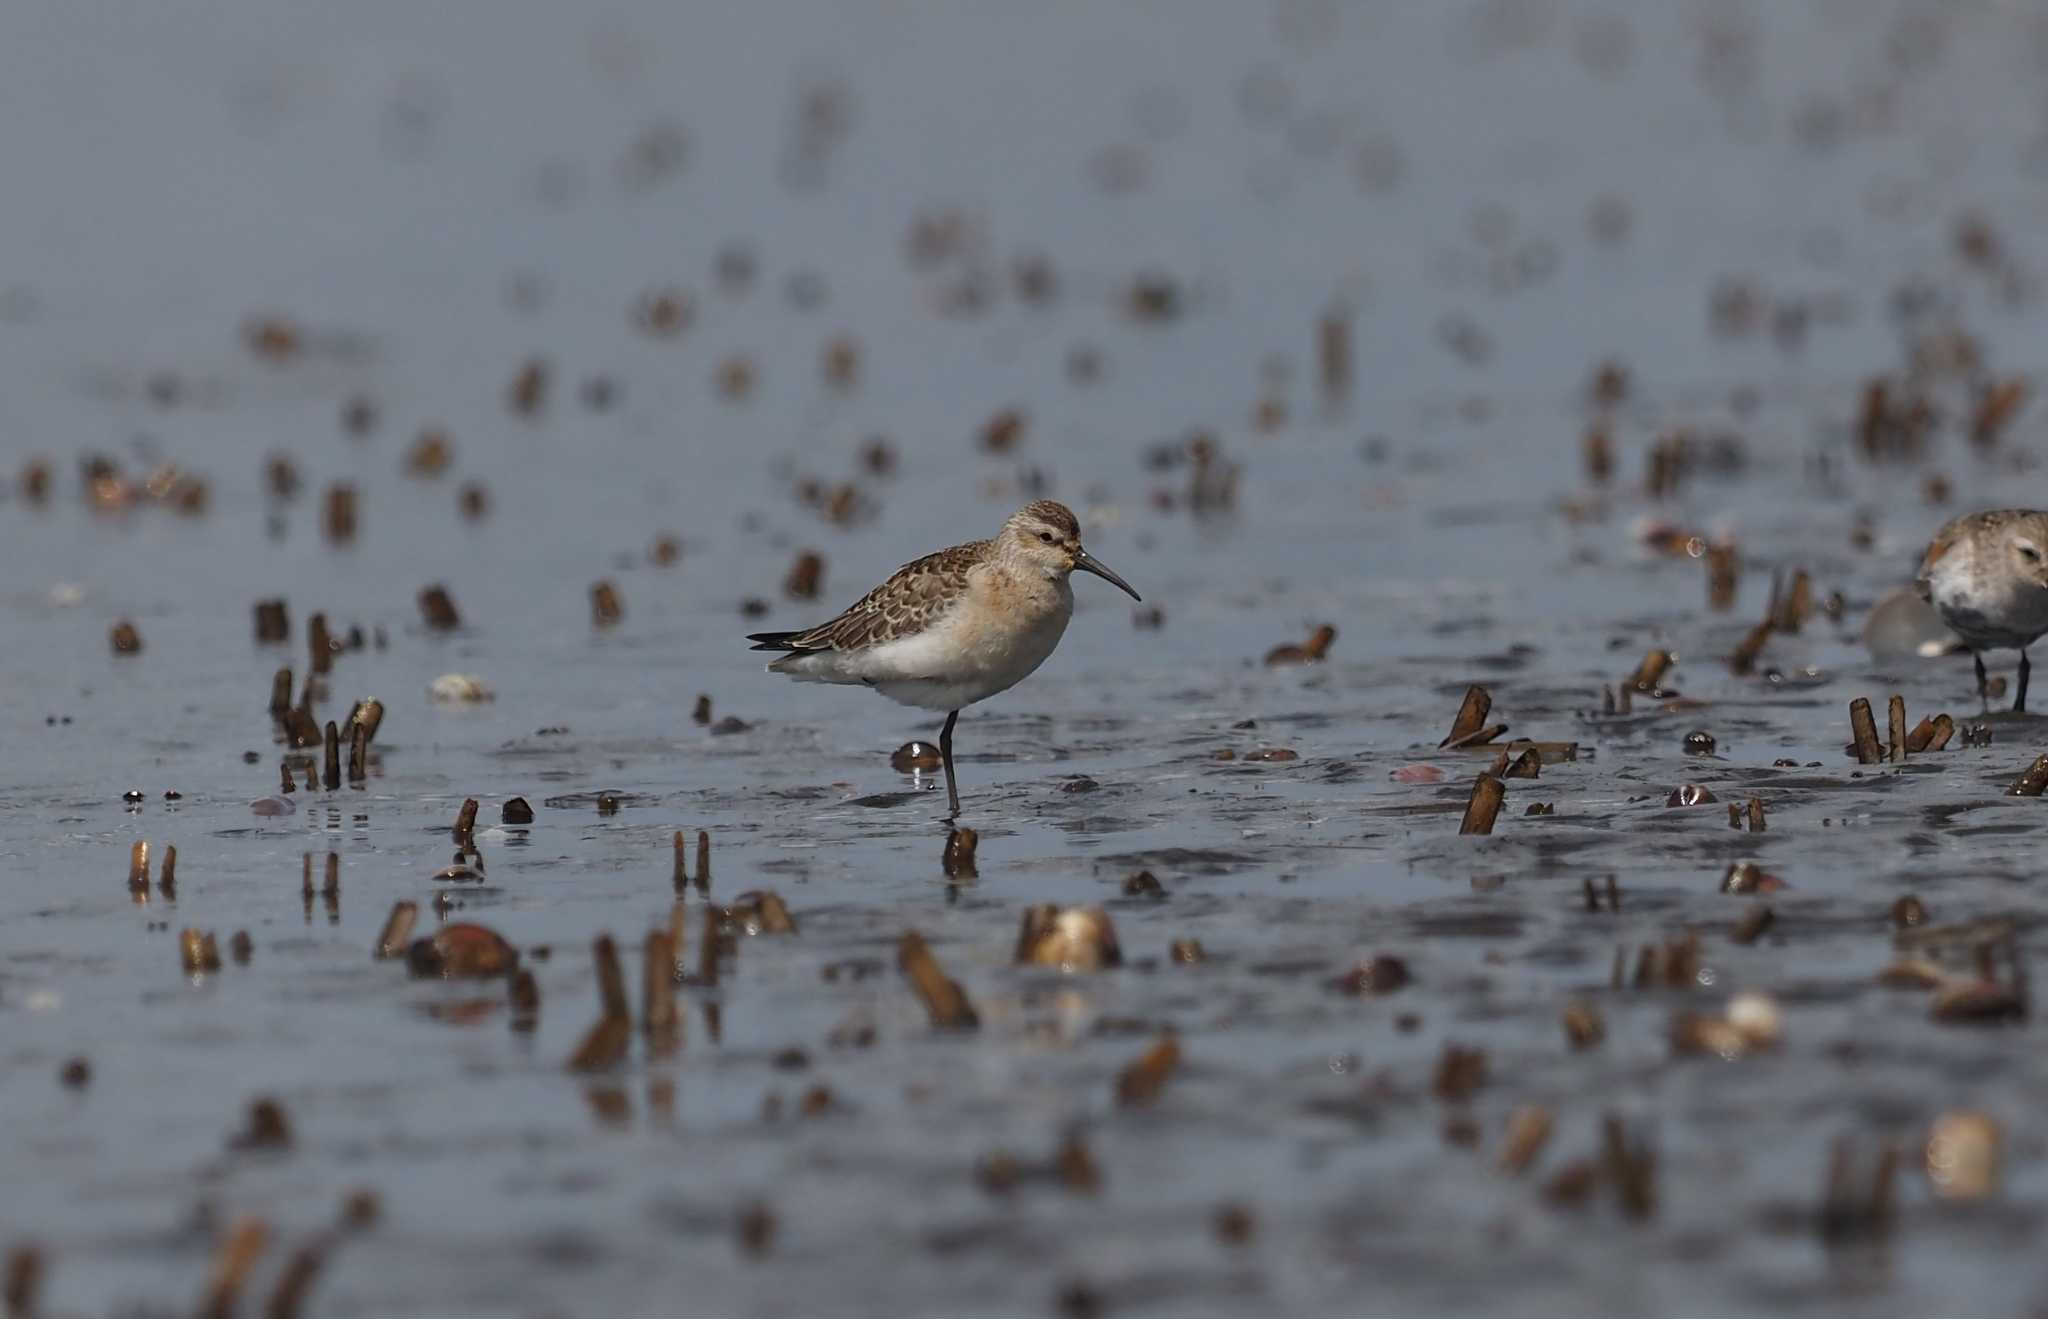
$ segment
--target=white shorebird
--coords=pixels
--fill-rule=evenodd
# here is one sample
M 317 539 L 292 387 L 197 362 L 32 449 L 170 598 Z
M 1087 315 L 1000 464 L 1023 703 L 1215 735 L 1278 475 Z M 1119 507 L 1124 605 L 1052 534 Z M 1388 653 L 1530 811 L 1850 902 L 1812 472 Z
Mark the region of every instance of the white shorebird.
M 1138 592 L 1082 548 L 1076 516 L 1061 503 L 1041 499 L 1011 515 L 994 538 L 953 546 L 908 563 L 838 617 L 808 630 L 750 635 L 756 650 L 787 652 L 767 668 L 802 681 L 868 686 L 898 703 L 947 713 L 940 741 L 952 819 L 960 813 L 951 738 L 960 710 L 1010 688 L 1037 669 L 1058 645 L 1071 616 L 1074 601 L 1068 577 L 1076 570 L 1100 576 L 1138 600 Z
M 2048 632 L 2048 512 L 2009 509 L 1980 512 L 1956 518 L 1935 532 L 1917 576 L 1921 593 L 1974 654 L 1979 696 L 1988 703 L 1988 680 L 1981 652 L 1989 649 L 2016 648 L 2020 653 L 2014 712 L 2024 712 L 2030 669 L 2026 648 Z

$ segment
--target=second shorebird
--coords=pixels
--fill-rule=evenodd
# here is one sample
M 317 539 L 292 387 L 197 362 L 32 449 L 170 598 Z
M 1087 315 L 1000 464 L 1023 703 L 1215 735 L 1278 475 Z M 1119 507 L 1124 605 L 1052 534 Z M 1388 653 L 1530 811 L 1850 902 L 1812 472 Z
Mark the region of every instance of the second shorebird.
M 1988 703 L 1988 680 L 1981 652 L 1991 649 L 2016 648 L 2020 653 L 2014 712 L 2024 712 L 2030 671 L 2026 648 L 2048 632 L 2048 511 L 1994 510 L 1957 517 L 1935 532 L 1917 575 L 1921 594 L 1974 653 L 1979 696 Z
M 1082 548 L 1076 516 L 1061 503 L 1041 499 L 1013 514 L 994 538 L 953 546 L 908 563 L 836 618 L 805 631 L 751 634 L 755 650 L 786 652 L 767 668 L 800 681 L 869 686 L 895 702 L 947 713 L 940 740 L 951 818 L 960 814 L 951 738 L 960 710 L 1010 688 L 1040 666 L 1060 641 L 1074 607 L 1069 577 L 1077 569 L 1104 578 L 1137 600 L 1138 592 Z

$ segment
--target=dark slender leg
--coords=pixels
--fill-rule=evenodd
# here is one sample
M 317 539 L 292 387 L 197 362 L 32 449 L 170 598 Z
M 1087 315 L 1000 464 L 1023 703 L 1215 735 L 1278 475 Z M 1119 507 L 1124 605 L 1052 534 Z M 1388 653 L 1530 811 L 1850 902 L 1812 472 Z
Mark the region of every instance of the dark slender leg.
M 2018 674 L 2018 689 L 2015 703 L 2013 707 L 2013 712 L 2024 712 L 2030 673 L 2030 664 L 2026 649 L 2021 647 Z
M 957 792 L 952 745 L 952 736 L 959 712 L 955 710 L 948 715 L 941 734 L 940 747 L 946 776 L 949 799 L 949 819 L 957 818 L 961 810 Z
M 1980 653 L 1972 651 L 1975 665 L 1977 680 L 1977 691 L 1983 706 L 1983 712 L 1988 714 L 1988 676 Z

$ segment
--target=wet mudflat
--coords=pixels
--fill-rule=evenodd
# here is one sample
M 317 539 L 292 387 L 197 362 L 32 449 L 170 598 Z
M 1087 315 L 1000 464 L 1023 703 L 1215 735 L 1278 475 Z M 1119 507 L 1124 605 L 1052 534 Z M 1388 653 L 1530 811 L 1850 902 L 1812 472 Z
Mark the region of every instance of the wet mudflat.
M 9 1305 L 23 1313 L 984 1314 L 2014 1312 L 2041 1295 L 2040 1059 L 2024 976 L 2040 945 L 2041 800 L 2007 792 L 2048 743 L 2042 719 L 1978 711 L 1968 657 L 1873 657 L 1862 630 L 1953 512 L 2047 496 L 2028 374 L 2048 347 L 2037 244 L 2044 125 L 2008 88 L 2040 77 L 2041 20 L 1996 7 L 1493 4 L 1353 9 L 1297 1 L 1121 12 L 795 5 L 718 14 L 381 5 L 279 20 L 224 2 L 201 24 L 91 10 L 0 17 L 12 203 L 0 217 L 0 556 L 0 727 L 0 1097 Z M 865 694 L 771 679 L 741 636 L 820 620 L 914 555 L 982 535 L 1036 495 L 1061 498 L 1145 605 L 1083 577 L 1069 634 L 1039 675 L 961 718 L 962 839 L 949 850 L 942 779 L 890 763 L 938 723 Z M 1890 698 L 1955 732 L 1893 761 Z M 1441 746 L 1475 684 L 1493 737 Z M 1855 698 L 1872 704 L 1872 763 L 1851 751 Z

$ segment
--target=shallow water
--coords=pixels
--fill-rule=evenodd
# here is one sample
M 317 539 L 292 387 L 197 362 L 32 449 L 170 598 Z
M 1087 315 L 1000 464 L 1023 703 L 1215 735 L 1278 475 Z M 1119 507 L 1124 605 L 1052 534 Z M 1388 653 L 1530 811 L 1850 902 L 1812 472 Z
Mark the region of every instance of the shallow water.
M 1993 372 L 2017 371 L 2048 346 L 2026 241 L 2042 210 L 2041 16 L 1998 5 L 1324 5 L 757 7 L 356 6 L 292 11 L 227 0 L 182 8 L 36 6 L 0 14 L 0 139 L 14 176 L 0 219 L 0 448 L 55 463 L 46 507 L 16 482 L 0 512 L 6 748 L 0 767 L 0 1109 L 11 1116 L 0 1243 L 43 1247 L 45 1313 L 186 1312 L 231 1221 L 270 1224 L 247 1309 L 358 1187 L 377 1192 L 378 1224 L 330 1242 L 306 1314 L 1287 1313 L 2010 1313 L 2042 1286 L 2025 1259 L 2044 1201 L 2035 1028 L 1938 1025 L 1921 993 L 1877 988 L 1895 898 L 1917 893 L 1940 923 L 2003 917 L 2038 948 L 2039 801 L 2001 795 L 2043 741 L 2039 719 L 1993 716 L 1993 742 L 1865 768 L 1843 755 L 1850 698 L 1973 717 L 1968 659 L 1872 664 L 1858 630 L 1942 519 L 1973 504 L 2039 502 L 2037 410 L 1978 455 L 1956 381 L 1925 461 L 1873 465 L 1853 444 L 1860 387 L 1936 323 L 1968 328 Z M 741 636 L 818 619 L 915 554 L 983 534 L 1038 488 L 1077 507 L 1091 548 L 1164 611 L 1158 629 L 1090 578 L 1062 648 L 1027 684 L 962 716 L 960 777 L 979 875 L 944 875 L 943 786 L 892 771 L 888 752 L 937 724 L 861 693 L 778 682 Z M 772 887 L 801 933 L 741 938 L 715 989 L 687 983 L 684 1049 L 587 1079 L 562 1066 L 596 1014 L 591 939 L 615 934 L 637 998 L 641 933 L 668 918 L 673 831 L 709 833 L 712 901 Z M 304 661 L 310 612 L 389 639 L 337 657 L 323 720 L 374 694 L 388 709 L 366 786 L 298 790 L 286 816 L 251 811 L 279 789 L 269 676 Z M 423 982 L 368 954 L 393 902 L 437 897 L 527 950 L 544 1001 L 537 1030 L 515 1031 L 501 982 Z M 1482 755 L 1435 750 L 1470 682 L 1516 736 L 1577 743 L 1577 757 L 1515 781 L 1491 838 L 1456 833 Z M 1878 1243 L 1830 1249 L 1814 1225 L 1836 1138 L 1903 1150 L 1896 1223 Z M 1657 1150 L 1656 1214 L 1552 1204 L 1544 1184 L 1597 1149 L 1608 1112 Z M 1011 965 L 1020 914 L 1038 902 L 1105 904 L 1129 963 L 1092 976 Z M 1918 1168 L 1928 1122 L 1961 1107 L 2006 1124 L 2005 1186 L 1974 1206 L 1942 1202 Z M 1674 1055 L 1673 1013 L 1717 1010 L 1736 989 L 1776 996 L 1784 1043 L 1732 1062 Z M 207 512 L 89 510 L 77 468 L 97 452 L 137 479 L 165 460 L 207 479 Z M 1752 677 L 1725 664 L 1780 577 L 1802 569 L 1845 606 L 1769 643 Z M 893 962 L 914 927 L 979 1007 L 979 1032 L 935 1032 Z M 1709 612 L 1701 563 L 1646 547 L 1650 520 L 1735 540 L 1744 564 L 1733 610 Z M 1101 1165 L 1099 1192 L 977 1184 L 992 1153 L 1043 1162 L 1073 1131 Z M 1242 470 L 1234 507 L 1194 514 L 1187 467 L 1150 458 L 1198 427 Z M 1740 459 L 1646 494 L 1650 445 L 1673 428 L 1740 437 Z M 1692 989 L 1609 989 L 1615 951 L 1700 933 Z M 1580 455 L 1595 367 L 1626 364 L 1612 485 L 1590 486 Z M 1721 872 L 1747 858 L 1785 879 L 1768 935 L 1738 946 Z M 1186 1060 L 1151 1108 L 1120 1108 L 1115 1077 L 1170 1026 Z M 1316 321 L 1337 303 L 1355 309 L 1350 398 L 1320 390 Z M 1655 646 L 1676 651 L 1668 701 L 1605 716 L 1601 699 Z M 1520 1178 L 1495 1167 L 1510 1110 L 1551 1107 L 1557 1133 Z M 133 903 L 121 875 L 133 841 L 178 848 L 177 896 Z M 182 927 L 252 935 L 251 962 L 187 977 L 175 946 Z M 478 798 L 482 884 L 436 883 L 462 799 Z M 978 236 L 931 269 L 907 259 L 913 219 L 953 212 Z M 664 285 L 691 293 L 695 319 L 670 340 L 634 328 L 635 300 Z M 1717 334 L 1709 303 L 1726 280 L 1748 280 L 1768 306 L 1752 334 Z M 345 548 L 321 537 L 319 494 L 335 480 L 360 485 L 362 534 Z M 1414 983 L 1379 999 L 1330 987 L 1371 954 L 1400 956 Z M 838 527 L 797 496 L 800 481 L 855 482 L 871 515 Z M 1432 1093 L 1450 1043 L 1487 1051 L 1486 1083 L 1462 1101 Z M 288 1112 L 288 1152 L 229 1148 L 258 1095 Z M 1123 292 L 1148 270 L 1177 281 L 1183 315 L 1136 321 Z M 1259 657 L 1329 621 L 1340 634 L 1324 664 L 1268 669 Z M 339 904 L 301 901 L 301 856 L 340 853 Z M 299 326 L 300 350 L 269 362 L 242 341 L 257 314 Z M 403 455 L 429 425 L 454 440 L 448 474 L 409 477 Z M 552 367 L 538 416 L 508 410 L 506 385 L 533 355 Z M 1577 995 L 1604 1014 L 1605 1043 L 1570 1051 L 1558 1014 Z M 804 140 L 801 95 L 840 87 L 846 125 Z M 449 671 L 484 677 L 494 702 L 438 706 L 426 688 Z M 858 386 L 829 387 L 819 356 L 842 333 L 861 346 Z M 1010 264 L 1036 252 L 1058 276 L 1047 304 L 1018 297 Z M 292 644 L 252 644 L 250 606 L 287 598 Z M 1969 212 L 2004 243 L 1991 276 L 1956 251 Z M 975 436 L 1006 406 L 1028 417 L 1014 452 L 985 454 Z M 782 598 L 800 548 L 827 559 L 818 601 Z M 427 631 L 414 594 L 447 585 L 465 626 Z M 746 400 L 720 397 L 720 364 L 747 354 L 758 374 Z M 592 629 L 588 588 L 616 581 L 624 622 Z M 721 287 L 719 254 L 737 246 L 758 268 L 746 289 Z M 1725 803 L 1766 802 L 1767 832 L 1732 832 Z M 295 461 L 298 498 L 266 493 L 268 454 Z M 1613 875 L 1621 910 L 1587 912 L 1580 885 Z M 864 472 L 860 445 L 890 439 L 895 473 Z M 338 422 L 354 396 L 377 405 L 368 437 Z M 1249 1240 L 1220 1239 L 1222 1206 L 1250 1211 Z M 458 515 L 463 482 L 488 486 L 488 517 Z M 1908 326 L 1896 309 L 1908 285 L 1939 309 Z M 1718 804 L 1667 808 L 1681 782 L 1709 786 Z M 765 1207 L 773 1240 L 750 1252 L 741 1223 Z M 1101 353 L 1099 382 L 1071 378 L 1078 346 Z M 531 827 L 497 823 L 512 795 L 534 803 Z M 693 724 L 698 693 L 741 730 Z M 145 649 L 109 653 L 124 617 Z M 1165 896 L 1123 896 L 1144 869 Z

